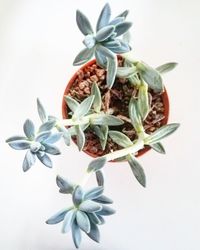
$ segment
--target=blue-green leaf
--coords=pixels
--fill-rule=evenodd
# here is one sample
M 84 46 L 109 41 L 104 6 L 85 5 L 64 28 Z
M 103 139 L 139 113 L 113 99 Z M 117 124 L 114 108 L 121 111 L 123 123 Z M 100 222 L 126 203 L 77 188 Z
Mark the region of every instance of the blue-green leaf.
M 94 35 L 92 34 L 90 34 L 86 36 L 85 37 L 83 41 L 83 43 L 88 49 L 92 49 L 95 45 L 96 43 L 96 39 Z
M 65 96 L 65 101 L 67 105 L 73 113 L 74 113 L 79 106 L 80 104 L 74 99 L 70 96 Z
M 100 225 L 101 223 L 101 221 L 98 216 L 94 213 L 87 213 L 88 216 L 91 222 L 91 223 L 98 224 Z
M 76 219 L 77 223 L 81 230 L 82 229 L 85 233 L 89 233 L 90 231 L 90 222 L 88 217 L 86 213 L 79 210 L 80 211 L 77 211 L 76 215 Z
M 131 48 L 128 43 L 124 41 L 120 41 L 120 45 L 121 46 L 117 47 L 110 48 L 111 51 L 117 54 L 121 54 L 129 52 L 131 49 Z
M 66 145 L 69 146 L 70 145 L 71 137 L 69 130 L 63 126 L 58 126 L 57 124 L 56 128 L 57 126 L 58 131 L 62 133 L 63 134 L 63 138 Z
M 96 27 L 96 31 L 98 31 L 109 23 L 110 18 L 111 14 L 111 9 L 109 4 L 107 3 L 106 3 L 102 10 L 98 19 Z
M 133 145 L 133 142 L 124 134 L 118 131 L 109 131 L 109 135 L 114 142 L 121 146 L 125 148 Z
M 122 17 L 126 18 L 129 13 L 129 10 L 125 10 L 125 11 L 118 15 L 117 17 Z
M 57 142 L 58 141 L 59 141 L 63 134 L 62 132 L 58 132 L 56 133 L 55 133 L 51 135 L 47 138 L 42 141 L 47 144 L 52 144 Z
M 94 53 L 94 49 L 93 48 L 89 49 L 88 48 L 84 48 L 84 49 L 79 52 L 79 53 L 75 58 L 73 64 L 75 66 L 77 66 L 85 63 L 91 59 Z
M 80 119 L 81 118 L 87 114 L 91 108 L 92 105 L 94 100 L 94 96 L 92 95 L 88 97 L 82 101 L 77 109 L 75 110 L 74 115 L 76 117 Z
M 105 47 L 99 44 L 97 46 L 96 44 L 96 49 L 97 53 L 99 53 L 105 57 L 113 59 L 117 58 L 116 57 L 116 56 L 112 51 Z
M 99 170 L 95 172 L 96 176 L 96 178 L 98 186 L 104 186 L 104 176 L 102 171 L 100 170 Z
M 105 166 L 107 159 L 106 161 L 106 157 L 100 157 L 96 159 L 95 159 L 89 163 L 91 164 L 88 165 L 88 167 L 87 171 L 89 172 L 93 171 L 95 172 L 99 170 L 104 167 L 104 164 Z
M 49 138 L 50 134 L 51 136 L 51 131 L 45 131 L 40 133 L 39 133 L 36 138 L 35 141 L 38 142 L 42 142 L 48 138 Z
M 61 152 L 56 146 L 48 144 L 43 144 L 45 148 L 45 150 L 44 151 L 49 154 L 56 155 L 62 154 L 61 153 Z
M 162 74 L 165 73 L 166 73 L 174 69 L 178 64 L 175 62 L 169 62 L 171 63 L 167 63 L 160 66 L 156 68 L 157 71 Z
M 116 28 L 112 25 L 107 25 L 109 26 L 106 26 L 102 28 L 97 32 L 96 37 L 97 42 L 100 42 L 104 41 L 110 37 L 113 33 L 115 29 Z
M 18 136 L 17 134 L 16 136 L 8 137 L 10 138 L 6 139 L 6 143 L 13 142 L 14 141 L 27 140 L 27 137 L 23 136 Z
M 41 162 L 42 163 L 47 167 L 52 168 L 53 166 L 52 162 L 50 158 L 47 154 L 40 154 L 40 152 L 38 152 L 37 155 L 38 158 Z
M 101 93 L 97 84 L 98 83 L 93 83 L 91 90 L 91 95 L 93 95 L 94 96 L 93 107 L 96 113 L 97 111 L 97 113 L 100 112 L 101 108 L 101 104 L 102 102 L 101 97 Z
M 96 61 L 99 66 L 103 68 L 106 68 L 107 64 L 107 58 L 99 52 L 100 51 L 95 50 L 95 55 Z
M 86 192 L 85 192 L 84 196 L 84 200 L 92 200 L 97 198 L 102 195 L 102 194 L 104 190 L 105 189 L 101 186 L 97 187 L 91 189 Z
M 25 140 L 19 140 L 15 141 L 12 141 L 8 142 L 8 145 L 14 149 L 19 150 L 24 150 L 30 148 L 30 144 L 31 144 L 29 141 Z
M 82 189 L 81 186 L 77 185 L 79 186 L 76 186 L 72 194 L 72 196 L 73 202 L 76 207 L 80 205 L 83 200 L 83 198 L 84 194 Z
M 150 147 L 155 150 L 155 151 L 159 153 L 164 154 L 166 153 L 164 148 L 162 144 L 159 142 L 158 142 L 154 144 L 150 144 Z
M 134 66 L 130 66 L 132 67 L 118 67 L 117 70 L 117 76 L 121 78 L 128 78 L 137 73 L 137 68 Z
M 114 214 L 116 211 L 112 208 L 108 206 L 104 205 L 102 205 L 102 209 L 96 213 L 98 214 L 96 215 L 107 216 Z
M 89 233 L 87 235 L 93 240 L 98 243 L 100 242 L 100 233 L 98 228 L 96 224 L 92 223 L 91 224 L 91 229 Z
M 81 11 L 77 10 L 76 13 L 76 21 L 79 28 L 81 32 L 85 35 L 87 35 L 93 33 L 93 30 L 89 20 L 88 19 Z
M 117 69 L 118 61 L 117 63 L 117 58 L 116 55 L 114 59 L 112 58 L 108 58 L 107 69 L 106 84 L 108 87 L 109 88 L 111 89 L 115 81 Z
M 82 202 L 79 207 L 80 210 L 88 213 L 91 213 L 99 211 L 102 209 L 102 206 L 99 204 L 95 202 L 89 200 L 85 200 L 87 201 Z
M 27 119 L 24 124 L 23 128 L 24 132 L 27 137 L 27 138 L 32 139 L 35 137 L 35 127 L 33 123 L 30 119 Z
M 46 223 L 51 225 L 59 223 L 64 220 L 64 218 L 67 213 L 68 212 L 73 209 L 72 208 L 71 206 L 70 208 L 65 209 L 67 208 L 61 210 L 47 220 Z
M 135 129 L 137 133 L 140 133 L 143 129 L 143 127 L 140 115 L 138 110 L 137 103 L 136 99 L 132 98 L 131 99 L 129 103 L 129 116 Z
M 65 216 L 64 218 L 62 230 L 62 233 L 66 233 L 70 230 L 75 217 L 76 213 L 74 209 L 73 209 L 69 211 L 68 211 Z
M 85 135 L 83 131 L 80 126 L 81 125 L 76 125 L 78 126 L 75 126 L 77 137 L 77 145 L 80 152 L 83 148 L 85 144 Z
M 111 199 L 104 195 L 102 195 L 97 198 L 92 200 L 98 203 L 105 204 L 112 204 L 113 202 Z
M 116 24 L 115 31 L 117 34 L 117 36 L 120 36 L 128 31 L 132 25 L 132 23 L 130 22 L 121 22 L 123 23 L 119 23 L 117 26 Z
M 52 130 L 55 126 L 56 125 L 56 121 L 54 120 L 49 120 L 51 121 L 44 122 L 39 128 L 39 134 L 41 132 L 48 131 Z
M 37 99 L 37 107 L 38 113 L 40 118 L 43 123 L 47 121 L 48 119 L 47 113 L 46 112 L 42 104 L 39 99 L 38 97 Z
M 25 156 L 22 167 L 24 172 L 25 172 L 31 168 L 31 166 L 33 166 L 35 164 L 36 158 L 35 154 L 34 154 L 29 150 L 28 150 Z
M 58 187 L 60 188 L 59 192 L 65 194 L 72 194 L 74 190 L 75 184 L 68 180 L 58 175 L 56 178 L 56 182 Z
M 102 114 L 100 117 L 100 115 L 97 117 L 91 119 L 91 124 L 96 125 L 114 126 L 118 126 L 124 124 L 124 123 L 121 119 L 116 117 L 117 116 L 106 114 Z
M 81 232 L 79 226 L 78 227 L 77 223 L 75 219 L 74 222 L 73 221 L 71 228 L 72 226 L 72 235 L 73 241 L 75 245 L 76 248 L 80 248 L 79 247 L 81 243 L 81 238 L 82 240 L 81 236 Z
M 109 24 L 110 25 L 116 25 L 123 22 L 125 19 L 124 17 L 120 16 L 121 17 L 117 17 L 112 20 Z

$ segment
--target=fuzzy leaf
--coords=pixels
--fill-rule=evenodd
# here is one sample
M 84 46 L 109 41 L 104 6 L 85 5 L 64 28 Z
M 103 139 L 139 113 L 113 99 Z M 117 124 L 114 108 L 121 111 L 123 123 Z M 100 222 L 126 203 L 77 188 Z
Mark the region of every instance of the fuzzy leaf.
M 96 113 L 97 111 L 97 113 L 100 112 L 101 108 L 101 104 L 102 102 L 101 97 L 101 93 L 97 84 L 98 83 L 93 83 L 91 90 L 91 95 L 93 95 L 94 96 L 93 107 Z
M 104 179 L 103 172 L 100 170 L 99 170 L 95 172 L 96 176 L 96 178 L 98 186 L 104 186 Z
M 88 167 L 87 171 L 89 172 L 93 171 L 95 172 L 101 169 L 102 168 L 103 168 L 106 163 L 106 157 L 100 157 L 96 159 L 95 159 L 89 163 L 91 164 L 88 165 Z
M 58 132 L 56 133 L 55 133 L 51 135 L 47 138 L 42 141 L 47 144 L 52 144 L 57 142 L 58 141 L 59 141 L 63 134 L 62 132 Z
M 113 19 L 109 24 L 110 25 L 116 25 L 123 22 L 125 19 L 125 17 L 117 17 Z
M 61 153 L 60 151 L 56 146 L 48 144 L 43 144 L 45 148 L 45 150 L 44 151 L 49 154 L 56 155 L 62 154 Z
M 143 127 L 140 115 L 138 109 L 137 105 L 137 101 L 133 98 L 132 97 L 129 103 L 129 116 L 135 129 L 137 133 L 140 133 L 143 129 Z
M 35 127 L 33 123 L 30 119 L 27 119 L 24 124 L 23 128 L 24 132 L 27 137 L 27 138 L 32 139 L 35 137 Z
M 176 131 L 180 125 L 181 124 L 175 123 L 171 123 L 173 124 L 168 124 L 163 126 L 154 132 L 145 139 L 145 144 L 147 145 L 152 144 L 156 144 L 154 143 L 161 142 L 159 141 L 170 135 Z
M 107 143 L 108 133 L 108 126 L 100 125 L 102 126 L 92 126 L 92 128 L 97 136 L 99 137 L 100 143 L 103 150 L 105 149 Z
M 102 206 L 99 204 L 90 200 L 85 200 L 87 201 L 82 202 L 79 207 L 80 210 L 88 213 L 91 213 L 99 211 L 102 209 Z
M 120 46 L 118 47 L 114 47 L 109 49 L 116 54 L 121 54 L 129 52 L 131 49 L 131 48 L 128 43 L 124 41 L 120 41 Z
M 76 126 L 75 126 L 77 137 L 77 144 L 79 151 L 83 151 L 82 150 L 85 144 L 85 135 L 83 131 L 79 125 L 78 125 Z
M 174 62 L 169 62 L 171 63 L 167 63 L 160 66 L 156 68 L 157 71 L 162 74 L 165 73 L 166 73 L 174 69 L 178 64 Z
M 56 178 L 56 182 L 58 187 L 60 188 L 59 192 L 61 193 L 68 194 L 72 194 L 74 190 L 75 185 L 71 182 L 69 180 L 65 179 L 58 175 Z
M 150 146 L 151 148 L 155 150 L 155 151 L 159 153 L 164 154 L 166 153 L 164 148 L 162 144 L 160 142 L 156 142 L 158 143 L 152 144 Z
M 76 213 L 73 209 L 69 211 L 68 211 L 65 216 L 64 218 L 62 230 L 62 233 L 66 233 L 70 230 L 76 214 Z
M 18 150 L 22 150 L 30 148 L 30 142 L 26 140 L 16 140 L 18 141 L 14 141 L 8 142 L 8 145 L 12 148 Z
M 79 52 L 79 53 L 75 58 L 73 64 L 74 66 L 78 66 L 85 63 L 91 59 L 94 53 L 94 49 L 93 48 L 89 49 L 88 48 L 84 48 L 84 49 Z
M 100 42 L 104 41 L 110 37 L 113 33 L 115 29 L 116 28 L 112 25 L 107 25 L 109 26 L 106 26 L 102 28 L 97 32 L 96 37 L 97 42 Z
M 77 211 L 76 215 L 76 219 L 77 223 L 81 230 L 82 229 L 85 233 L 89 233 L 90 231 L 90 222 L 88 217 L 86 213 L 81 211 Z
M 72 228 L 72 235 L 73 241 L 75 245 L 76 248 L 80 248 L 78 247 L 80 246 L 82 237 L 81 236 L 81 232 L 79 226 L 78 226 L 76 221 L 74 219 L 74 223 L 73 221 L 71 228 Z
M 51 131 L 45 131 L 40 133 L 39 133 L 36 138 L 35 141 L 38 142 L 42 142 L 48 138 L 51 134 Z
M 145 120 L 150 110 L 149 100 L 148 91 L 148 85 L 146 83 L 142 83 L 139 87 L 138 95 L 138 99 L 137 104 L 140 115 L 143 120 Z
M 134 66 L 130 67 L 118 67 L 117 70 L 117 76 L 121 78 L 128 78 L 133 75 L 137 73 L 137 68 Z
M 37 156 L 38 158 L 41 162 L 42 163 L 47 167 L 52 168 L 53 166 L 52 162 L 50 158 L 47 154 L 43 154 L 37 153 Z
M 77 101 L 70 96 L 65 96 L 65 101 L 67 105 L 73 113 L 76 111 L 76 110 L 80 105 Z
M 104 195 L 102 195 L 97 198 L 92 200 L 98 203 L 107 204 L 112 204 L 113 202 L 111 199 Z
M 135 177 L 138 181 L 143 187 L 146 187 L 146 179 L 144 171 L 140 164 L 134 156 L 130 155 L 128 155 L 127 159 L 133 173 Z
M 133 145 L 132 141 L 124 134 L 118 131 L 109 131 L 109 135 L 114 142 L 121 146 L 125 148 Z
M 73 209 L 71 207 L 69 208 L 65 209 L 67 208 L 61 210 L 51 217 L 46 221 L 46 224 L 50 224 L 51 225 L 59 223 L 64 220 L 64 218 L 68 211 L 69 213 L 69 211 Z
M 107 58 L 99 52 L 96 50 L 95 53 L 95 57 L 98 65 L 103 68 L 106 68 L 107 64 Z
M 92 223 L 100 225 L 101 223 L 101 221 L 98 216 L 94 213 L 87 213 L 88 216 L 91 222 Z
M 105 57 L 108 58 L 115 59 L 116 57 L 116 56 L 112 51 L 105 47 L 99 44 L 97 46 L 96 44 L 96 49 L 97 53 L 99 53 Z
M 72 196 L 73 202 L 76 207 L 80 205 L 83 200 L 83 196 L 84 196 L 82 188 L 78 185 L 79 186 L 76 186 L 73 192 Z
M 22 167 L 23 167 L 23 171 L 25 172 L 31 168 L 31 165 L 32 167 L 35 163 L 36 159 L 35 154 L 34 154 L 29 150 L 28 150 L 25 156 Z
M 99 225 L 100 224 L 101 225 L 105 224 L 105 218 L 104 220 L 103 216 L 99 215 L 96 214 L 96 215 L 100 221 Z
M 92 223 L 91 224 L 91 229 L 89 233 L 87 235 L 93 240 L 98 243 L 100 242 L 100 233 L 98 228 L 96 224 Z
M 17 136 L 8 137 L 10 138 L 6 139 L 6 143 L 12 142 L 15 141 L 27 140 L 27 138 L 28 137 L 22 136 L 15 135 Z
M 85 35 L 92 34 L 93 32 L 93 30 L 89 20 L 88 19 L 81 11 L 77 10 L 76 13 L 76 21 L 79 28 L 81 32 Z
M 104 190 L 105 189 L 101 186 L 97 187 L 91 189 L 86 192 L 85 192 L 84 196 L 84 200 L 92 200 L 97 198 L 102 195 L 102 194 Z
M 128 31 L 132 25 L 132 23 L 130 22 L 121 22 L 123 23 L 119 23 L 117 26 L 116 24 L 115 31 L 117 34 L 117 36 L 120 36 Z
M 88 97 L 82 101 L 77 109 L 75 110 L 74 115 L 76 117 L 80 119 L 81 118 L 86 115 L 89 111 L 91 107 L 94 100 L 94 96 L 92 95 Z
M 111 89 L 115 81 L 117 69 L 118 62 L 117 61 L 117 57 L 113 58 L 115 59 L 109 58 L 108 57 L 107 70 L 106 83 L 107 87 Z
M 118 126 L 124 124 L 124 122 L 120 119 L 112 115 L 106 114 L 102 114 L 102 115 L 95 118 L 92 118 L 91 120 L 91 124 L 98 125 L 113 126 Z
M 71 136 L 73 136 L 77 135 L 77 133 L 75 127 L 76 126 L 73 126 L 68 129 L 68 130 Z M 80 125 L 80 126 L 82 130 L 83 131 L 84 131 L 91 125 L 89 123 L 87 124 Z
M 48 119 L 48 117 L 44 108 L 42 104 L 38 98 L 37 99 L 37 107 L 38 113 L 40 118 L 43 123 L 47 121 Z
M 108 206 L 104 205 L 102 205 L 102 209 L 96 213 L 99 215 L 104 216 L 108 216 L 114 214 L 116 211 L 112 208 Z
M 49 120 L 51 121 L 44 122 L 39 128 L 39 134 L 41 132 L 48 131 L 52 130 L 55 126 L 56 125 L 56 121 L 54 120 Z
M 119 40 L 116 40 L 112 41 L 107 41 L 103 43 L 103 46 L 107 47 L 107 48 L 112 50 L 112 48 L 118 48 L 122 45 L 121 44 Z
M 70 129 L 68 129 L 63 126 L 58 126 L 57 124 L 56 128 L 57 126 L 58 131 L 62 133 L 63 134 L 63 138 L 66 145 L 69 146 L 70 145 L 71 137 L 69 130 Z
M 92 49 L 95 45 L 96 43 L 96 39 L 94 35 L 92 34 L 90 34 L 86 36 L 85 37 L 83 41 L 83 43 L 88 49 Z
M 125 10 L 125 11 L 118 15 L 117 17 L 122 17 L 126 18 L 129 13 L 129 10 Z
M 108 25 L 110 19 L 111 13 L 111 9 L 109 4 L 107 3 L 106 3 L 101 12 L 97 22 L 96 29 L 97 32 L 102 28 L 107 25 Z

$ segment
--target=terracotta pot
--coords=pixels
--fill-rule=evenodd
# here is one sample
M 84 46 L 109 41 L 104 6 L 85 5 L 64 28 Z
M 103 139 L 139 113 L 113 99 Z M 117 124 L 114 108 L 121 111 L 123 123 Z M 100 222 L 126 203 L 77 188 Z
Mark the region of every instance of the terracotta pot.
M 70 89 L 74 82 L 77 76 L 77 71 L 72 77 L 68 83 L 65 90 L 63 95 L 62 106 L 62 113 L 63 119 L 67 119 L 68 117 L 68 115 L 66 111 L 67 110 L 67 106 L 65 100 L 64 101 L 64 96 L 68 94 Z M 164 114 L 165 118 L 162 121 L 162 125 L 163 125 L 167 124 L 169 115 L 169 102 L 168 95 L 166 89 L 165 90 L 161 96 L 163 101 L 164 107 Z M 151 148 L 147 146 L 145 148 L 139 151 L 137 157 L 141 156 L 145 153 L 149 151 Z M 96 61 L 95 58 L 84 65 L 78 70 L 86 68 L 85 67 L 93 65 Z M 96 155 L 84 150 L 82 151 L 84 152 L 90 156 L 94 158 L 98 156 Z M 114 160 L 113 162 L 115 162 Z

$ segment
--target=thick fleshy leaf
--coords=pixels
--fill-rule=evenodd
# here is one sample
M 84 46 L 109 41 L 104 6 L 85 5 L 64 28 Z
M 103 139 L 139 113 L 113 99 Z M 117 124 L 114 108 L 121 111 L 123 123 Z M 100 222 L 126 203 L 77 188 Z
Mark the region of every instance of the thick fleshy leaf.
M 52 168 L 53 166 L 52 162 L 50 158 L 47 154 L 40 154 L 40 152 L 38 153 L 37 154 L 38 159 L 42 162 L 40 163 L 42 163 L 47 167 Z
M 22 167 L 24 172 L 25 172 L 31 168 L 31 166 L 32 166 L 34 165 L 36 160 L 36 156 L 29 150 L 28 150 L 25 156 Z
M 126 53 L 132 50 L 131 49 L 131 48 L 128 43 L 124 41 L 120 41 L 120 45 L 121 46 L 117 47 L 110 48 L 111 51 L 117 54 L 121 54 Z
M 57 124 L 56 128 L 59 129 L 57 130 L 63 134 L 63 138 L 66 145 L 69 146 L 71 141 L 71 136 L 69 130 L 70 129 L 68 129 L 63 126 L 58 126 Z
M 97 32 L 96 37 L 97 42 L 100 42 L 104 41 L 110 37 L 113 33 L 115 29 L 116 28 L 112 25 L 107 25 L 109 26 L 106 26 L 102 28 Z
M 129 103 L 129 116 L 135 129 L 137 133 L 141 133 L 139 132 L 143 131 L 143 127 L 140 115 L 138 110 L 137 103 L 136 99 L 132 98 Z
M 117 17 L 122 17 L 126 18 L 129 13 L 129 10 L 125 10 L 125 11 L 118 15 Z
M 136 66 L 139 72 L 141 77 L 149 86 L 151 88 L 156 92 L 163 92 L 164 88 L 164 87 L 161 76 L 158 71 L 154 69 L 146 64 L 142 62 L 138 62 Z
M 104 190 L 104 188 L 100 186 L 98 187 L 96 187 L 89 190 L 85 192 L 84 196 L 84 200 L 92 200 L 97 198 L 102 195 L 102 194 Z
M 95 96 L 94 97 L 93 103 L 93 107 L 96 113 L 97 111 L 97 113 L 100 112 L 101 108 L 101 104 L 102 100 L 101 99 L 101 93 L 97 84 L 98 83 L 93 83 L 91 90 L 91 95 Z
M 42 145 L 46 148 L 45 149 L 44 151 L 49 154 L 56 155 L 62 154 L 61 153 L 61 152 L 56 146 L 48 144 L 44 144 Z
M 68 130 L 71 136 L 73 136 L 77 135 L 77 130 L 76 132 L 75 126 L 73 126 L 68 129 Z M 87 124 L 80 125 L 80 126 L 82 130 L 83 131 L 84 131 L 88 128 L 90 124 L 89 123 Z
M 81 125 L 76 125 L 78 126 L 75 126 L 77 137 L 77 145 L 80 152 L 83 148 L 85 144 L 85 135 L 83 131 L 80 126 Z
M 92 161 L 90 163 L 87 170 L 89 172 L 93 171 L 95 172 L 99 170 L 104 167 L 104 166 L 106 163 L 106 157 L 101 157 L 96 159 L 95 159 Z
M 38 113 L 40 118 L 43 123 L 47 121 L 48 119 L 47 113 L 46 112 L 42 104 L 39 99 L 38 97 L 37 99 L 37 107 Z
M 117 69 L 117 73 L 116 73 L 118 77 L 123 78 L 128 78 L 137 73 L 137 68 L 134 66 L 130 67 L 118 67 Z
M 166 153 L 164 148 L 162 144 L 160 142 L 156 142 L 158 143 L 152 144 L 150 146 L 151 148 L 155 150 L 155 151 L 159 153 L 164 154 Z
M 131 155 L 128 155 L 127 159 L 133 173 L 135 177 L 138 181 L 143 187 L 146 187 L 146 179 L 144 171 L 142 167 L 135 157 Z
M 88 216 L 91 222 L 92 223 L 101 225 L 99 224 L 102 224 L 101 221 L 98 216 L 94 213 L 87 213 Z
M 93 48 L 89 49 L 88 48 L 84 48 L 84 49 L 79 52 L 79 53 L 75 58 L 73 64 L 75 66 L 77 66 L 85 63 L 91 59 L 94 53 L 94 49 Z
M 161 142 L 159 141 L 170 135 L 176 131 L 180 125 L 181 124 L 175 123 L 171 123 L 173 124 L 168 124 L 163 126 L 150 135 L 145 139 L 145 144 L 147 145 L 152 144 L 156 144 L 154 143 Z
M 79 119 L 87 114 L 91 108 L 92 105 L 94 100 L 94 96 L 92 95 L 88 97 L 81 102 L 79 106 L 75 111 L 74 113 L 74 117 L 80 118 Z
M 14 149 L 19 150 L 24 150 L 30 148 L 30 144 L 32 143 L 26 140 L 18 140 L 16 141 L 12 141 L 8 142 L 8 145 Z
M 114 214 L 116 211 L 112 208 L 108 206 L 104 205 L 102 205 L 102 209 L 95 214 L 103 216 L 108 216 Z
M 111 11 L 110 5 L 107 3 L 106 3 L 101 12 L 97 22 L 96 29 L 97 32 L 102 28 L 108 25 L 109 21 L 110 21 Z
M 80 205 L 83 200 L 84 193 L 83 192 L 83 188 L 82 190 L 81 186 L 77 185 L 79 186 L 76 186 L 72 194 L 72 196 L 73 202 L 76 207 Z
M 107 64 L 107 58 L 99 52 L 96 50 L 95 53 L 95 57 L 98 65 L 103 68 L 106 68 Z
M 138 99 L 137 103 L 139 112 L 142 119 L 145 120 L 150 110 L 149 99 L 148 90 L 148 86 L 147 84 L 143 82 L 139 87 L 138 95 Z
M 115 40 L 113 41 L 107 41 L 103 43 L 103 46 L 107 47 L 109 49 L 115 48 L 119 48 L 121 45 L 120 41 L 119 40 Z
M 91 126 L 95 133 L 99 138 L 101 146 L 104 151 L 105 148 L 107 143 L 108 133 L 108 126 L 104 126 L 104 125 L 99 126 L 93 125 L 95 126 Z
M 102 195 L 97 198 L 92 200 L 98 203 L 105 204 L 112 204 L 113 202 L 111 199 L 104 195 Z
M 100 170 L 99 170 L 95 172 L 96 176 L 96 178 L 98 186 L 104 186 L 104 176 L 102 171 Z
M 98 243 L 100 242 L 100 233 L 98 228 L 96 224 L 92 223 L 91 224 L 91 229 L 89 233 L 87 235 L 93 240 Z
M 94 118 L 91 119 L 91 124 L 98 125 L 113 126 L 118 126 L 124 124 L 124 122 L 120 119 L 116 117 L 113 115 L 106 114 L 102 114 L 101 116 L 99 115 L 98 117 Z
M 116 25 L 123 22 L 125 19 L 124 17 L 117 17 L 113 19 L 109 24 L 110 25 Z
M 117 58 L 116 57 L 116 56 L 112 51 L 105 47 L 99 44 L 97 45 L 96 46 L 96 51 L 105 57 L 113 59 Z
M 77 211 L 76 215 L 76 219 L 77 223 L 81 230 L 82 230 L 86 233 L 89 233 L 90 231 L 90 222 L 88 217 L 86 213 L 81 211 Z
M 60 189 L 59 191 L 60 193 L 69 194 L 71 193 L 72 194 L 74 190 L 75 186 L 75 184 L 68 180 L 58 175 L 56 178 L 56 181 L 57 185 Z
M 109 135 L 114 142 L 121 146 L 125 148 L 133 145 L 133 142 L 124 134 L 118 131 L 109 131 Z
M 38 142 L 42 142 L 51 136 L 51 131 L 46 131 L 39 133 L 36 138 L 35 141 Z
M 89 20 L 88 19 L 81 11 L 77 10 L 76 13 L 76 21 L 79 28 L 81 32 L 85 35 L 92 34 L 93 32 L 93 30 Z
M 28 137 L 22 136 L 15 135 L 17 136 L 8 137 L 10 138 L 6 139 L 6 143 L 12 142 L 15 141 L 27 140 L 27 138 Z
M 131 22 L 121 22 L 123 23 L 119 23 L 117 26 L 116 24 L 115 31 L 117 34 L 117 36 L 120 36 L 125 33 L 131 28 L 132 24 Z
M 80 104 L 74 99 L 70 96 L 65 96 L 65 101 L 67 105 L 73 113 L 74 113 L 79 106 Z
M 83 43 L 88 49 L 92 49 L 95 45 L 96 43 L 96 39 L 94 35 L 92 34 L 90 34 L 86 36 L 85 37 L 83 41 Z
M 102 206 L 99 204 L 95 202 L 89 200 L 85 200 L 87 201 L 82 202 L 79 207 L 80 210 L 88 213 L 91 213 L 99 211 L 102 209 Z
M 51 225 L 59 223 L 64 220 L 64 218 L 67 213 L 68 212 L 74 208 L 72 207 L 68 208 L 66 208 L 61 210 L 47 220 L 46 223 Z
M 51 121 L 44 122 L 39 128 L 39 133 L 46 131 L 50 131 L 51 130 L 55 127 L 56 123 L 56 121 L 54 120 L 49 120 Z
M 104 220 L 103 216 L 99 215 L 96 214 L 96 215 L 100 221 L 100 225 L 106 224 L 105 223 L 105 218 Z
M 76 213 L 74 209 L 71 210 L 66 213 L 66 214 L 64 218 L 62 230 L 62 233 L 66 233 L 70 231 L 72 224 L 74 221 Z
M 157 71 L 162 74 L 165 73 L 166 73 L 174 69 L 178 64 L 175 62 L 169 62 L 171 63 L 167 63 L 160 66 L 156 68 Z
M 35 127 L 33 123 L 30 119 L 27 119 L 24 124 L 23 127 L 24 132 L 27 137 L 27 138 L 32 139 L 34 139 L 35 135 Z
M 45 143 L 50 144 L 57 143 L 55 142 L 59 141 L 63 134 L 62 132 L 57 132 L 59 133 L 55 133 L 51 135 L 47 138 L 43 140 L 44 142 Z
M 107 69 L 106 84 L 108 87 L 109 88 L 111 89 L 115 81 L 117 70 L 118 60 L 117 62 L 117 58 L 116 55 L 114 59 L 112 58 L 108 58 Z
M 80 246 L 82 237 L 81 236 L 81 231 L 75 219 L 74 222 L 73 222 L 71 227 L 72 229 L 72 235 L 73 241 L 74 243 L 76 248 L 80 248 L 78 247 Z

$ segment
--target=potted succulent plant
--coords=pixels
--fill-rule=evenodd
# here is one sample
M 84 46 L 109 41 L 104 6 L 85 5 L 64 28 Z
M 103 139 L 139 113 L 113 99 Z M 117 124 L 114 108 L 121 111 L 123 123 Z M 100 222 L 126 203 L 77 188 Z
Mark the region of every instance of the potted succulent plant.
M 59 155 L 60 151 L 54 144 L 62 138 L 68 147 L 73 139 L 79 148 L 95 158 L 90 162 L 85 175 L 80 183 L 74 183 L 60 176 L 55 177 L 60 193 L 72 195 L 72 205 L 61 210 L 46 221 L 47 224 L 55 224 L 63 221 L 62 232 L 65 233 L 71 230 L 74 243 L 78 249 L 81 242 L 81 232 L 85 233 L 93 240 L 99 243 L 100 237 L 98 226 L 105 223 L 104 216 L 111 215 L 116 211 L 108 205 L 113 201 L 103 194 L 104 188 L 104 178 L 102 169 L 108 161 L 127 161 L 135 177 L 142 186 L 146 187 L 146 177 L 137 157 L 151 148 L 160 153 L 165 153 L 161 140 L 173 133 L 180 125 L 176 123 L 167 124 L 168 118 L 169 106 L 167 93 L 160 75 L 174 68 L 177 63 L 170 63 L 154 68 L 141 61 L 136 60 L 128 53 L 131 51 L 129 30 L 133 23 L 125 21 L 128 14 L 127 10 L 111 20 L 111 9 L 107 3 L 102 10 L 98 19 L 95 34 L 87 17 L 82 12 L 77 11 L 76 16 L 77 24 L 80 30 L 85 36 L 83 43 L 85 47 L 75 58 L 74 65 L 86 64 L 76 72 L 65 89 L 62 106 L 63 120 L 48 114 L 39 100 L 37 98 L 37 109 L 42 123 L 37 131 L 33 123 L 29 118 L 25 121 L 23 129 L 25 136 L 12 136 L 6 140 L 9 146 L 17 150 L 26 150 L 23 166 L 24 171 L 28 171 L 38 158 L 46 167 L 52 168 L 52 162 L 49 155 Z M 97 186 L 89 190 L 85 190 L 85 185 L 92 174 L 96 174 Z M 89 61 L 94 55 L 96 60 Z

